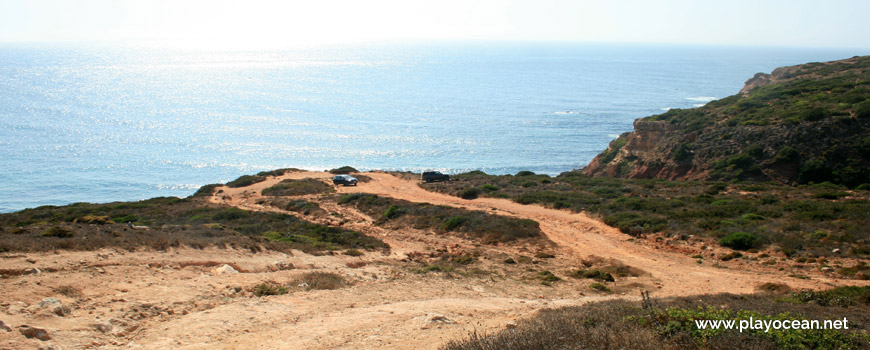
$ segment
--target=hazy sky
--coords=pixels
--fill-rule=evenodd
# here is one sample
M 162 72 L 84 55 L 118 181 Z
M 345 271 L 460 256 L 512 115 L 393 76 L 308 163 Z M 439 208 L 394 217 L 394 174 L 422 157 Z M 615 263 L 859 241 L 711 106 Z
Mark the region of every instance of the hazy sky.
M 0 0 L 0 42 L 59 41 L 122 41 L 160 45 L 229 48 L 283 47 L 306 44 L 429 39 L 546 40 L 734 45 L 761 45 L 822 47 L 870 48 L 870 1 L 858 0 L 724 0 L 610 1 L 526 0 L 503 1 L 445 0 L 424 1 L 332 0 L 276 1 L 169 0 L 139 1 L 106 0 Z

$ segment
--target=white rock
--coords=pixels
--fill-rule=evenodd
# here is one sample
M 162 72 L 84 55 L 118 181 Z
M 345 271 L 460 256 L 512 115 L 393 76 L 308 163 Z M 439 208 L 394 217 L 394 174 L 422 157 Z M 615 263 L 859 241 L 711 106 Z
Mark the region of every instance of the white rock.
M 227 264 L 225 264 L 219 267 L 218 267 L 213 270 L 213 273 L 217 275 L 228 274 L 234 274 L 239 273 L 238 271 L 231 266 Z

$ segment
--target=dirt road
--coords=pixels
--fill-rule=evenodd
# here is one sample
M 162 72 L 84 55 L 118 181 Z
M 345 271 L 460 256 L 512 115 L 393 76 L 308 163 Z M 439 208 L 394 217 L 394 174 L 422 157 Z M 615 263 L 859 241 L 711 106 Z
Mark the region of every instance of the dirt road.
M 627 264 L 648 271 L 660 284 L 656 296 L 677 296 L 714 293 L 752 293 L 759 284 L 767 282 L 785 283 L 795 288 L 822 288 L 835 284 L 835 280 L 823 278 L 809 280 L 784 276 L 783 272 L 750 266 L 733 266 L 739 268 L 724 268 L 701 264 L 689 256 L 655 249 L 637 242 L 619 231 L 581 213 L 545 208 L 538 205 L 524 205 L 506 199 L 486 198 L 467 200 L 458 197 L 427 191 L 418 186 L 416 181 L 399 178 L 387 173 L 374 172 L 365 174 L 373 180 L 354 187 L 337 187 L 338 191 L 343 193 L 364 192 L 415 202 L 423 202 L 491 212 L 499 214 L 531 219 L 538 221 L 547 237 L 561 248 L 563 253 L 580 258 L 591 255 L 619 259 Z M 254 210 L 263 210 L 262 206 L 252 204 L 263 197 L 258 194 L 263 189 L 271 186 L 283 179 L 319 178 L 327 181 L 332 175 L 325 172 L 296 172 L 242 189 L 225 189 L 225 195 L 231 198 L 221 202 Z
M 339 193 L 364 192 L 416 202 L 426 202 L 536 220 L 553 245 L 544 247 L 525 244 L 485 245 L 451 236 L 407 228 L 390 228 L 374 224 L 373 219 L 356 210 L 324 199 L 320 205 L 331 215 L 307 216 L 263 205 L 260 191 L 284 179 L 316 178 L 328 183 L 332 174 L 317 172 L 293 172 L 242 188 L 221 187 L 210 201 L 250 210 L 282 212 L 324 224 L 339 225 L 380 238 L 392 246 L 388 255 L 370 251 L 363 256 L 291 254 L 210 248 L 205 249 L 171 248 L 166 251 L 107 249 L 86 252 L 2 253 L 0 259 L 5 270 L 39 269 L 30 274 L 0 277 L 0 319 L 11 331 L 0 329 L 0 349 L 386 349 L 436 349 L 449 340 L 466 336 L 470 331 L 495 332 L 546 307 L 573 305 L 614 298 L 637 299 L 640 289 L 650 290 L 654 296 L 679 296 L 725 292 L 748 293 L 764 282 L 788 283 L 792 288 L 820 288 L 847 282 L 828 279 L 820 275 L 807 280 L 785 277 L 790 272 L 732 260 L 716 268 L 711 261 L 700 264 L 690 257 L 692 248 L 673 241 L 667 250 L 653 247 L 666 243 L 633 239 L 583 214 L 488 198 L 468 200 L 422 190 L 416 182 L 384 173 L 365 173 L 372 180 L 355 187 L 336 187 Z M 589 287 L 593 281 L 566 277 L 592 256 L 618 260 L 646 273 L 622 278 L 610 284 L 612 292 L 600 292 Z M 339 274 L 352 284 L 337 290 L 294 290 L 285 295 L 255 297 L 250 288 L 265 281 L 290 286 L 304 273 L 314 271 Z M 478 252 L 480 261 L 457 273 L 425 273 L 411 256 L 433 256 L 444 253 Z M 556 256 L 513 266 L 504 263 L 506 257 L 533 256 L 543 250 Z M 52 339 L 27 339 L 18 331 L 22 324 L 45 329 Z M 537 273 L 548 270 L 564 278 L 551 286 L 542 285 Z M 238 270 L 226 272 L 225 264 Z

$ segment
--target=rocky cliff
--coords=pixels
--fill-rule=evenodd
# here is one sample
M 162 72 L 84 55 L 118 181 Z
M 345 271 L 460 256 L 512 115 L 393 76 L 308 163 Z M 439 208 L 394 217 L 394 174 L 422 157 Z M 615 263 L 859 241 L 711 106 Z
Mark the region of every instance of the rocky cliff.
M 774 181 L 791 184 L 828 181 L 854 186 L 870 182 L 870 56 L 823 63 L 812 63 L 775 69 L 771 74 L 759 73 L 749 79 L 739 94 L 709 103 L 702 107 L 684 110 L 671 110 L 663 114 L 635 120 L 633 132 L 625 133 L 615 140 L 584 169 L 586 175 L 637 178 Z

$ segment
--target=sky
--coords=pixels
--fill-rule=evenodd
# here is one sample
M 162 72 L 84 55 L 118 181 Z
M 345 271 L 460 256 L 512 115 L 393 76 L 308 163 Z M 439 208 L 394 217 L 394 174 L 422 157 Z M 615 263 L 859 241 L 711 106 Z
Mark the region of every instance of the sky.
M 404 0 L 249 0 L 245 1 L 207 0 L 0 0 L 0 42 L 119 42 L 148 45 L 208 48 L 283 48 L 304 45 L 405 41 L 456 40 L 500 40 L 601 42 L 845 48 L 870 48 L 870 0 L 697 0 L 611 0 L 607 1 L 559 0 L 448 0 L 426 1 Z

